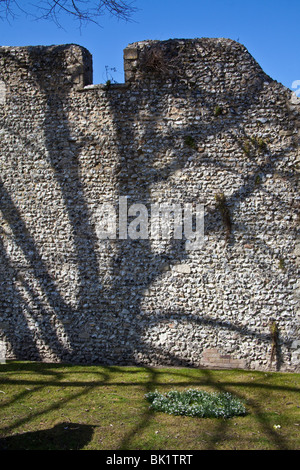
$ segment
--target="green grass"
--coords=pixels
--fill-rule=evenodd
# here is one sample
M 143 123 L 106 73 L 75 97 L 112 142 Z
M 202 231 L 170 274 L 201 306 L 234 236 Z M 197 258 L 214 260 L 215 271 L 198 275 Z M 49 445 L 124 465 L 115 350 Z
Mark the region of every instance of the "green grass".
M 0 449 L 30 449 L 143 450 L 295 450 L 300 448 L 300 428 L 299 375 L 275 372 L 270 373 L 236 370 L 206 370 L 183 368 L 73 366 L 24 362 L 9 362 L 0 366 Z M 174 390 L 183 391 L 190 388 L 218 393 L 226 392 L 234 395 L 245 403 L 248 414 L 227 419 L 177 416 L 151 410 L 144 395 L 157 390 L 162 394 Z

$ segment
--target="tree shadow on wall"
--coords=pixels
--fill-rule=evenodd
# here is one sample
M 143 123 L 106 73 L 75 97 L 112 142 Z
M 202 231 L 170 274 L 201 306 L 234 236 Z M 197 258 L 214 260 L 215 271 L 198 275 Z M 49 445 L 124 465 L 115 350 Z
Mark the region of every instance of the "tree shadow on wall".
M 248 83 L 246 91 L 236 96 L 228 89 L 217 95 L 200 88 L 187 86 L 185 96 L 183 96 L 180 82 L 174 81 L 163 99 L 153 91 L 151 79 L 134 84 L 135 104 L 134 113 L 129 103 L 120 111 L 122 98 L 111 90 L 107 94 L 118 138 L 118 152 L 121 157 L 118 180 L 118 196 L 125 196 L 129 194 L 132 202 L 144 203 L 149 209 L 152 202 L 151 191 L 154 187 L 163 188 L 165 182 L 175 178 L 177 170 L 189 170 L 190 161 L 194 158 L 207 168 L 213 170 L 213 174 L 224 171 L 239 178 L 240 174 L 236 166 L 226 162 L 226 157 L 200 156 L 193 148 L 181 147 L 187 136 L 197 136 L 200 142 L 212 137 L 216 139 L 223 133 L 228 134 L 238 148 L 248 137 L 240 124 L 240 116 L 261 105 L 261 95 L 265 81 L 273 81 L 262 71 L 258 72 L 257 79 Z M 122 299 L 130 299 L 130 323 L 140 316 L 145 298 L 144 293 L 150 286 L 158 283 L 166 276 L 164 269 L 166 264 L 171 266 L 190 258 L 183 241 L 169 242 L 159 254 L 149 240 L 139 240 L 139 244 L 134 242 L 118 242 L 114 265 L 116 274 L 120 269 L 124 274 L 123 283 L 115 283 L 112 287 L 110 297 L 117 297 L 123 291 Z M 180 323 L 186 321 L 195 327 L 208 326 L 226 331 L 234 331 L 240 335 L 241 339 L 253 337 L 268 345 L 270 341 L 269 332 L 259 333 L 251 328 L 216 319 L 202 313 L 186 310 L 186 298 L 181 309 L 171 305 L 159 308 L 152 302 L 151 327 L 176 320 Z M 278 170 L 277 165 L 292 150 L 283 148 L 280 154 L 272 155 L 268 154 L 254 165 L 255 155 L 248 156 L 253 168 L 248 174 L 243 176 L 241 185 L 227 197 L 228 208 L 235 211 L 257 191 L 257 176 L 277 173 L 277 177 L 288 180 L 295 189 L 298 183 L 291 170 Z M 185 102 L 180 119 L 183 120 L 185 110 L 194 109 L 196 101 L 204 109 L 208 117 L 208 124 L 186 118 L 187 124 L 168 128 L 168 132 L 162 132 L 163 122 L 169 119 L 166 111 L 170 96 Z M 162 345 L 147 344 L 143 339 L 130 353 L 131 358 L 141 351 L 146 358 L 163 358 L 166 364 L 192 365 L 192 361 L 174 354 Z M 211 206 L 205 216 L 205 235 L 211 235 L 218 231 L 224 240 L 226 228 L 222 227 L 222 219 L 215 205 Z M 183 183 L 180 196 L 174 183 L 174 195 L 170 192 L 161 193 L 169 196 L 168 203 L 176 203 L 191 202 L 192 195 L 185 191 Z M 217 104 L 217 100 L 227 103 L 230 112 L 221 119 L 215 119 L 213 103 Z M 224 250 L 224 258 L 228 261 L 235 251 L 234 232 Z M 138 336 L 145 339 L 150 317 L 142 324 L 137 329 Z M 262 241 L 261 246 L 266 254 L 274 256 L 274 249 Z M 155 151 L 147 152 L 148 143 L 155 142 Z M 175 155 L 164 164 L 164 160 L 171 149 Z M 283 126 L 289 127 L 289 116 L 286 108 L 286 120 Z M 184 278 L 175 286 L 180 288 L 187 282 Z M 196 196 L 202 202 L 204 194 L 199 190 Z M 145 117 L 145 101 L 151 113 Z M 280 228 L 277 232 L 284 236 L 286 229 Z M 285 209 L 293 209 L 285 202 Z M 124 337 L 125 345 L 130 342 Z M 239 107 L 239 115 L 234 111 Z M 265 266 L 266 279 L 268 267 Z M 129 261 L 134 259 L 134 265 Z M 159 87 L 159 80 L 155 85 Z M 217 192 L 223 190 L 218 187 Z
M 7 340 L 17 356 L 23 359 L 41 359 L 36 343 L 36 334 L 24 322 L 24 313 L 38 323 L 37 329 L 39 340 L 45 343 L 55 358 L 62 361 L 129 364 L 138 362 L 137 353 L 141 352 L 150 362 L 159 356 L 172 364 L 189 363 L 186 358 L 176 357 L 168 351 L 159 350 L 143 341 L 149 319 L 142 315 L 145 292 L 149 287 L 159 283 L 164 275 L 163 267 L 167 264 L 180 263 L 188 257 L 184 241 L 169 243 L 163 250 L 155 251 L 150 240 L 121 240 L 99 243 L 90 208 L 91 201 L 81 167 L 80 156 L 82 152 L 89 152 L 95 145 L 98 149 L 100 166 L 102 153 L 114 152 L 118 155 L 117 168 L 116 194 L 111 195 L 115 203 L 120 196 L 130 195 L 133 203 L 142 203 L 149 207 L 152 201 L 151 188 L 168 181 L 176 171 L 187 168 L 192 151 L 188 148 L 179 158 L 175 157 L 166 164 L 156 168 L 157 159 L 175 145 L 178 149 L 185 136 L 198 133 L 204 141 L 213 132 L 215 137 L 222 132 L 239 131 L 240 119 L 232 117 L 222 119 L 215 126 L 191 123 L 171 130 L 169 135 L 161 135 L 160 124 L 165 116 L 161 114 L 165 103 L 149 88 L 146 92 L 150 113 L 150 119 L 144 119 L 145 83 L 136 88 L 135 113 L 130 104 L 131 90 L 121 92 L 121 97 L 112 89 L 107 92 L 106 98 L 112 117 L 111 127 L 107 129 L 99 123 L 91 132 L 92 122 L 88 127 L 77 125 L 77 142 L 74 142 L 74 123 L 69 122 L 67 110 L 73 106 L 69 93 L 72 84 L 54 90 L 48 77 L 35 68 L 37 58 L 33 49 L 29 49 L 29 66 L 33 70 L 35 83 L 38 87 L 44 111 L 43 128 L 45 147 L 43 154 L 53 171 L 53 180 L 59 189 L 67 221 L 71 228 L 74 250 L 70 253 L 58 248 L 52 255 L 53 266 L 59 274 L 63 264 L 75 264 L 78 272 L 76 291 L 76 307 L 71 306 L 61 293 L 59 279 L 49 272 L 49 267 L 35 242 L 36 233 L 28 229 L 22 215 L 10 195 L 5 182 L 2 186 L 3 215 L 10 226 L 16 243 L 26 258 L 30 272 L 39 285 L 42 293 L 34 292 L 29 280 L 19 278 L 18 267 L 10 265 L 8 256 L 4 254 L 10 274 L 18 278 L 30 299 L 30 304 L 15 287 L 11 286 L 12 298 L 19 306 L 18 310 L 11 310 L 15 323 L 21 322 L 24 326 L 31 348 L 25 352 L 22 348 L 22 335 L 16 337 L 12 330 L 7 332 Z M 233 206 L 248 198 L 255 190 L 256 171 L 274 173 L 273 163 L 267 160 L 264 165 L 259 164 L 256 169 L 228 199 L 228 204 Z M 231 107 L 239 106 L 244 113 L 259 101 L 265 75 L 263 75 L 241 95 L 231 97 Z M 193 106 L 194 100 L 202 95 L 208 97 L 202 104 L 215 100 L 215 95 L 210 96 L 206 90 L 186 89 L 186 95 L 182 97 L 179 87 L 174 83 L 169 95 L 185 99 L 185 110 Z M 152 325 L 167 321 L 174 315 L 193 324 L 192 316 L 170 306 L 166 309 L 150 316 Z M 214 233 L 221 223 L 217 210 L 213 208 L 206 216 L 205 223 L 206 234 Z M 88 122 L 88 113 L 96 109 L 100 101 L 87 91 L 82 99 L 86 106 L 85 117 Z M 270 338 L 236 325 L 235 331 L 246 336 L 253 335 L 268 343 Z M 90 334 L 90 324 L 96 324 L 101 330 L 101 342 Z M 144 149 L 151 140 L 157 143 L 157 151 L 145 153 Z M 4 126 L 14 139 L 17 134 L 16 129 L 12 128 L 6 118 Z M 212 327 L 231 329 L 231 325 L 217 324 L 214 319 L 208 319 Z M 100 250 L 107 250 L 104 267 L 99 264 Z M 206 161 L 207 168 L 215 166 L 216 161 L 208 157 Z M 91 200 L 95 205 L 108 201 L 102 192 L 103 199 Z M 63 329 L 67 345 L 63 343 L 57 331 Z M 5 302 L 8 293 L 2 283 L 2 295 Z M 228 99 L 228 90 L 225 90 L 220 100 Z M 226 168 L 226 161 L 218 163 L 220 170 Z M 189 195 L 184 195 L 183 201 L 175 198 L 173 202 L 185 202 Z M 34 135 L 29 143 L 35 149 Z M 284 159 L 284 150 L 277 160 Z M 57 322 L 53 321 L 53 314 L 57 317 Z M 148 165 L 145 171 L 145 157 Z M 236 172 L 232 167 L 227 171 Z M 43 321 L 39 321 L 42 311 Z M 137 124 L 140 128 L 137 136 Z M 63 63 L 56 66 L 63 68 Z
M 42 430 L 23 433 L 0 439 L 0 450 L 81 450 L 91 441 L 94 431 L 95 426 L 76 423 L 71 423 L 68 422 L 55 425 L 53 428 Z

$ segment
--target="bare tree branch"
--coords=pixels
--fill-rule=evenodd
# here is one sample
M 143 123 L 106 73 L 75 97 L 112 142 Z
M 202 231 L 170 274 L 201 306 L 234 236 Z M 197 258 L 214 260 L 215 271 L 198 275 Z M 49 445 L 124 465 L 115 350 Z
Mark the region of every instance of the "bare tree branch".
M 53 21 L 60 26 L 59 18 L 61 14 L 67 14 L 80 22 L 80 24 L 93 22 L 98 24 L 98 19 L 106 14 L 110 14 L 115 17 L 122 20 L 128 21 L 132 20 L 132 16 L 137 9 L 133 5 L 133 0 L 41 0 L 34 3 L 26 2 L 26 6 L 20 5 L 17 0 L 0 0 L 0 19 L 5 20 L 16 18 L 18 11 L 29 15 L 36 19 L 44 19 Z

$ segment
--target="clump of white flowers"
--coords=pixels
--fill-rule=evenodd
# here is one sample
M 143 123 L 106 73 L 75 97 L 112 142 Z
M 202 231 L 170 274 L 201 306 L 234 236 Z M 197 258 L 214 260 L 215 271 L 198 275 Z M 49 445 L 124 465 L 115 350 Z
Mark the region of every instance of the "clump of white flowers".
M 146 394 L 145 397 L 151 404 L 150 409 L 176 415 L 182 415 L 194 417 L 206 417 L 229 418 L 233 416 L 244 415 L 246 414 L 246 409 L 243 402 L 236 397 L 227 392 L 216 393 L 216 392 L 211 393 L 195 389 L 189 389 L 183 392 L 175 391 L 171 391 L 165 394 L 162 394 L 157 391 Z

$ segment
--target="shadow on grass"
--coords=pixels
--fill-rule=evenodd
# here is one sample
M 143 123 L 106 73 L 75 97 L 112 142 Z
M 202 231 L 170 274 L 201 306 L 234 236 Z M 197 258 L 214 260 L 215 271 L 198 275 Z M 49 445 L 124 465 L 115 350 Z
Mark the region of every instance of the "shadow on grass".
M 0 450 L 79 450 L 89 443 L 93 435 L 95 426 L 76 423 L 60 423 L 49 429 L 31 432 L 22 433 L 1 439 L 0 440 Z
M 58 424 L 50 429 L 20 433 L 20 427 L 34 422 L 36 418 L 44 417 L 58 410 L 63 410 L 65 406 L 79 399 L 87 401 L 90 393 L 97 391 L 100 402 L 107 392 L 107 386 L 117 387 L 131 399 L 134 390 L 143 395 L 156 389 L 164 391 L 176 388 L 208 387 L 217 392 L 228 392 L 247 402 L 248 407 L 257 427 L 275 450 L 289 450 L 289 441 L 274 429 L 261 403 L 264 394 L 268 394 L 273 391 L 291 393 L 299 392 L 297 385 L 273 383 L 267 380 L 268 374 L 250 371 L 216 371 L 205 369 L 181 368 L 124 367 L 118 366 L 105 367 L 99 366 L 81 366 L 62 364 L 32 363 L 28 362 L 22 363 L 9 362 L 1 365 L 0 383 L 2 387 L 9 386 L 20 387 L 16 392 L 2 401 L 2 409 L 12 416 L 13 407 L 27 398 L 33 399 L 38 403 L 40 398 L 39 394 L 50 387 L 59 387 L 64 389 L 65 393 L 63 397 L 52 394 L 46 404 L 25 415 L 18 415 L 1 428 L 2 436 L 8 436 L 0 439 L 0 450 L 21 449 L 82 449 L 89 443 L 93 436 L 94 429 L 102 425 L 96 419 L 88 424 L 73 423 L 77 419 L 70 416 L 70 422 Z M 134 420 L 123 434 L 118 437 L 116 444 L 118 450 L 132 450 L 137 436 L 143 436 L 151 426 L 156 413 L 150 410 L 145 399 L 145 406 L 138 409 Z M 230 427 L 230 420 L 214 419 L 214 429 L 205 443 L 205 448 L 210 451 L 218 448 Z M 260 397 L 251 398 L 251 392 L 260 389 Z M 108 402 L 107 414 L 111 412 Z M 243 387 L 248 387 L 247 396 Z M 253 374 L 257 380 L 251 381 Z

